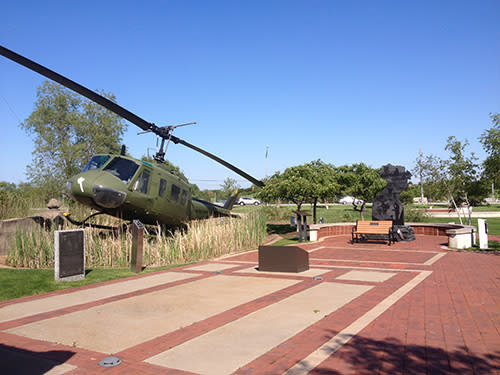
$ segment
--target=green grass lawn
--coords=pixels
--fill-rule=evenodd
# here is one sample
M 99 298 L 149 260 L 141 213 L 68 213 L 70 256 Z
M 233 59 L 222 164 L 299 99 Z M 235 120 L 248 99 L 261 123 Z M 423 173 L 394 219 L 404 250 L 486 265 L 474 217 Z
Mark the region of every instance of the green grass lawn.
M 486 218 L 485 220 L 487 221 L 489 230 L 488 229 L 488 234 L 493 235 L 500 235 L 500 218 Z M 458 218 L 453 218 L 429 217 L 425 219 L 425 222 L 438 223 L 445 223 L 454 222 L 457 224 L 461 223 Z M 477 218 L 472 218 L 472 225 L 477 228 Z M 466 220 L 463 224 L 467 224 Z
M 317 220 L 321 217 L 323 218 L 325 223 L 344 222 L 353 222 L 360 219 L 360 213 L 355 211 L 354 210 L 352 205 L 329 205 L 328 209 L 323 205 L 317 207 Z M 273 217 L 268 215 L 268 221 L 284 221 L 288 222 L 290 220 L 290 216 L 294 216 L 296 215 L 292 212 L 297 209 L 295 205 L 285 206 L 281 206 L 280 210 L 279 218 Z M 268 211 L 272 214 L 275 214 L 277 210 L 275 206 L 257 206 L 259 207 L 251 206 L 245 206 L 241 207 L 239 206 L 234 208 L 234 212 L 246 213 L 255 210 L 263 210 Z M 366 220 L 371 220 L 371 205 L 365 208 L 364 215 Z M 304 204 L 301 209 L 303 211 L 310 211 L 312 215 L 312 205 L 308 204 Z M 308 223 L 312 223 L 312 217 L 308 217 Z
M 487 212 L 496 211 L 500 211 L 500 205 L 498 204 L 493 204 L 489 205 L 485 205 L 477 206 L 473 207 L 473 212 Z
M 54 269 L 0 269 L 0 285 L 3 285 L 0 289 L 0 301 L 26 296 L 39 294 L 52 291 L 71 288 L 79 286 L 92 284 L 105 281 L 123 278 L 135 275 L 127 268 L 117 268 L 101 269 L 96 268 L 86 270 L 86 275 L 84 280 L 68 282 L 59 282 L 54 280 Z M 177 267 L 177 265 L 163 267 L 147 268 L 140 273 L 144 273 Z

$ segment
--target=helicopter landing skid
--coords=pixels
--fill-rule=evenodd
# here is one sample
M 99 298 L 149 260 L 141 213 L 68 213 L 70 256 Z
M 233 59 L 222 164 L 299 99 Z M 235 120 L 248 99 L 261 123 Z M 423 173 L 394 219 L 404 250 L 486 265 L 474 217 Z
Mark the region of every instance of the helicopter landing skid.
M 106 213 L 102 212 L 97 212 L 88 216 L 84 220 L 80 221 L 71 218 L 71 213 L 67 212 L 66 211 L 63 215 L 71 224 L 84 227 L 90 227 L 100 229 L 105 229 L 115 231 L 117 231 L 124 228 L 119 227 L 115 227 L 104 225 L 87 223 L 88 220 L 93 217 Z M 124 224 L 125 228 L 128 224 Z

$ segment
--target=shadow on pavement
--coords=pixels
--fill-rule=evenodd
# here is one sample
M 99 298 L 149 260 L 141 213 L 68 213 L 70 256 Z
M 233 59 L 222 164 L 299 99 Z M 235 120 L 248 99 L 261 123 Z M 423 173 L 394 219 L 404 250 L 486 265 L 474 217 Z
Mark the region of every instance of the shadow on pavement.
M 57 350 L 42 352 L 36 352 L 18 348 L 11 346 L 0 344 L 0 373 L 12 375 L 40 375 L 45 374 L 55 367 L 61 365 L 76 354 L 73 352 L 62 350 Z
M 355 336 L 332 357 L 321 364 L 308 374 L 315 375 L 339 375 L 345 373 L 347 368 L 354 369 L 357 375 L 370 375 L 374 374 L 387 375 L 401 374 L 410 375 L 431 374 L 435 375 L 454 374 L 496 374 L 500 369 L 500 351 L 482 355 L 475 355 L 469 352 L 466 347 L 459 347 L 449 351 L 440 348 L 410 344 L 406 345 L 402 342 L 394 338 L 388 338 L 384 340 L 376 340 L 364 337 Z

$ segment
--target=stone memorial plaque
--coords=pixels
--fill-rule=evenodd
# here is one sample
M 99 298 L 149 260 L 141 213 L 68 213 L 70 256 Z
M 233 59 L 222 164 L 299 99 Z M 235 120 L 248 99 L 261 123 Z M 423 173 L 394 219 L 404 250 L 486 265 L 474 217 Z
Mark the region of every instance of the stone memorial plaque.
M 76 230 L 67 230 L 55 231 L 55 281 L 74 281 L 84 279 L 85 275 L 84 229 L 78 229 Z

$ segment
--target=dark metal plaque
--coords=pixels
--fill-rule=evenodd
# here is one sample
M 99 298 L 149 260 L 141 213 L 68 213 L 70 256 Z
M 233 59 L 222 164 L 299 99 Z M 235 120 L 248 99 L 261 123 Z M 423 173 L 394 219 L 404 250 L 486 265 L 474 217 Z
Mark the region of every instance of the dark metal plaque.
M 56 280 L 76 280 L 84 278 L 85 275 L 84 232 L 83 228 L 78 230 L 73 230 L 55 231 L 55 276 Z
M 296 273 L 305 271 L 309 269 L 309 253 L 306 251 L 296 246 L 259 246 L 259 271 L 276 272 L 296 272 Z

